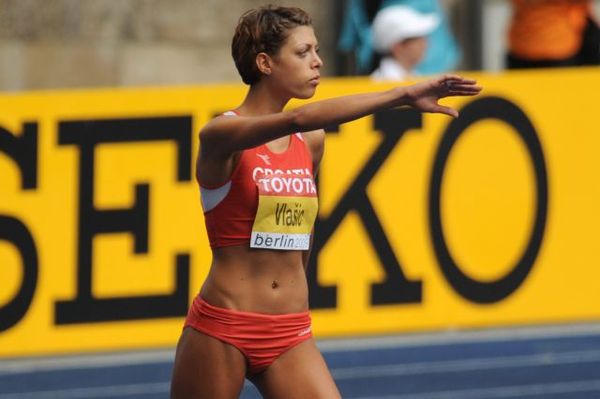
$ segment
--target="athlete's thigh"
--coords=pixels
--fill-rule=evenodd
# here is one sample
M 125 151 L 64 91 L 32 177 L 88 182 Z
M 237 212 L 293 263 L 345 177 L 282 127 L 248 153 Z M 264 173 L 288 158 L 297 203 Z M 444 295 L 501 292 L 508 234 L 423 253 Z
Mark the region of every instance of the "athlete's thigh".
M 184 329 L 177 346 L 171 383 L 171 398 L 175 399 L 204 398 L 238 398 L 243 387 L 246 370 L 245 358 L 237 348 L 188 327 Z
M 322 399 L 341 398 L 339 392 L 323 358 L 312 338 L 294 347 L 283 354 L 261 374 L 251 377 L 252 382 L 256 385 L 266 399 Z

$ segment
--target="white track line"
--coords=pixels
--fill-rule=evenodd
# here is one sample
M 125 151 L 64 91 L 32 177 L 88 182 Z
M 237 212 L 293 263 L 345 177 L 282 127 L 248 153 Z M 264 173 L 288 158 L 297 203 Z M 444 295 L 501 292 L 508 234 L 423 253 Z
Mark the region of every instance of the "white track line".
M 0 375 L 44 371 L 105 367 L 129 365 L 139 365 L 172 361 L 174 358 L 174 350 L 160 351 L 138 352 L 111 354 L 68 356 L 49 358 L 34 358 L 10 360 L 4 360 L 0 362 Z
M 551 383 L 507 386 L 486 388 L 455 390 L 396 395 L 356 397 L 352 397 L 352 399 L 458 399 L 494 399 L 519 398 L 535 396 L 543 396 L 551 394 L 562 394 L 592 392 L 600 392 L 600 380 L 585 380 L 578 381 Z M 594 398 L 600 397 L 599 395 L 594 396 Z
M 483 329 L 479 330 L 451 330 L 436 332 L 415 333 L 373 337 L 320 339 L 317 343 L 319 348 L 323 351 L 352 350 L 370 349 L 377 348 L 428 346 L 444 345 L 456 343 L 469 343 L 499 341 L 517 341 L 521 340 L 585 336 L 590 335 L 600 335 L 600 323 L 586 324 L 578 324 L 547 325 L 523 327 Z
M 332 374 L 336 380 L 370 378 L 427 374 L 474 371 L 523 367 L 539 367 L 570 364 L 595 363 L 600 361 L 600 351 L 585 351 L 554 353 L 544 353 L 529 355 L 521 355 L 470 359 L 426 362 L 366 366 L 332 369 Z
M 143 383 L 141 384 L 116 385 L 110 386 L 66 389 L 18 393 L 0 394 L 0 399 L 73 399 L 96 398 L 100 397 L 107 398 L 118 396 L 122 397 L 127 396 L 163 393 L 169 393 L 170 383 Z

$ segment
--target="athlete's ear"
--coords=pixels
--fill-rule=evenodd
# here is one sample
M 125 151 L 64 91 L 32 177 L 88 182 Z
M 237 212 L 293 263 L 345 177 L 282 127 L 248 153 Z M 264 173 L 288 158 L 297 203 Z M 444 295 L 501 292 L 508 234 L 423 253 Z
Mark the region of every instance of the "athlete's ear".
M 257 69 L 263 74 L 267 75 L 267 76 L 271 74 L 272 70 L 272 60 L 270 56 L 264 52 L 259 52 L 256 57 L 256 61 Z

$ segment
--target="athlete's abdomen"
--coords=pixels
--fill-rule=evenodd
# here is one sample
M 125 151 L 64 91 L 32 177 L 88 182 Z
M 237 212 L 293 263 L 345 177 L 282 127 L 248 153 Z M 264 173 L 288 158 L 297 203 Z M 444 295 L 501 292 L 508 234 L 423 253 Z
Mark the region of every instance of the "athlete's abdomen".
M 233 246 L 213 249 L 213 265 L 201 291 L 201 296 L 212 305 L 236 310 L 272 314 L 298 313 L 308 309 L 308 289 L 301 251 L 279 251 L 256 249 L 251 249 L 246 246 Z

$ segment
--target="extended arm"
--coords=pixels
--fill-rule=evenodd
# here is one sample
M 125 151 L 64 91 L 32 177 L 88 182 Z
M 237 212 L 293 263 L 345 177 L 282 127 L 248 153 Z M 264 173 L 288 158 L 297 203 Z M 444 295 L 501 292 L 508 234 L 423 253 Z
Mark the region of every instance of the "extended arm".
M 261 116 L 251 117 L 220 117 L 213 120 L 202 130 L 200 138 L 205 149 L 225 155 L 256 146 L 295 132 L 302 132 L 320 129 L 326 126 L 348 122 L 365 116 L 380 110 L 405 105 L 411 106 L 423 112 L 441 113 L 456 117 L 458 114 L 456 110 L 438 104 L 439 99 L 451 96 L 469 96 L 477 94 L 481 89 L 474 81 L 453 75 L 445 75 L 439 78 L 409 86 L 394 88 L 386 91 L 337 97 L 308 104 L 289 111 Z

